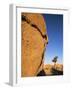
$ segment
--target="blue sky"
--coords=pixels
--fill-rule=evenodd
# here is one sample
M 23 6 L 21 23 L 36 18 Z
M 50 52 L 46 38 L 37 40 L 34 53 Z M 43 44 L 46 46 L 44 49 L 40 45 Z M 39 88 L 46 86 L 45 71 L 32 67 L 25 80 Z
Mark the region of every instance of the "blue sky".
M 45 62 L 45 64 L 51 63 L 53 58 L 56 56 L 58 56 L 58 61 L 59 63 L 63 63 L 63 15 L 58 15 L 60 14 L 56 15 L 58 14 L 43 14 L 44 20 L 45 18 L 47 33 L 49 41 L 48 45 L 47 45 L 44 58 Z

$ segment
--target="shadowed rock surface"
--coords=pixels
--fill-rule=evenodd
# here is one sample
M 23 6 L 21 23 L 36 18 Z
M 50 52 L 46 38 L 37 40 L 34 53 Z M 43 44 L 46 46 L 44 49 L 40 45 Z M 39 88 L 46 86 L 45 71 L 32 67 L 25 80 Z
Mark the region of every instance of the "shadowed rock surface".
M 46 76 L 46 74 L 44 70 L 40 71 L 37 75 L 38 76 Z
M 63 75 L 63 71 L 58 70 L 54 68 L 52 68 L 52 75 Z

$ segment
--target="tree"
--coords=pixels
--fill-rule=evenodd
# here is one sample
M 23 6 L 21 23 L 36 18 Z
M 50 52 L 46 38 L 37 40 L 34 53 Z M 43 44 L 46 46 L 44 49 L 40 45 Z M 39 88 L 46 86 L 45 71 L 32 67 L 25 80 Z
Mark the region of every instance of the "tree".
M 57 63 L 58 56 L 55 56 L 53 60 L 51 61 L 54 62 L 54 68 L 56 65 L 56 61 Z

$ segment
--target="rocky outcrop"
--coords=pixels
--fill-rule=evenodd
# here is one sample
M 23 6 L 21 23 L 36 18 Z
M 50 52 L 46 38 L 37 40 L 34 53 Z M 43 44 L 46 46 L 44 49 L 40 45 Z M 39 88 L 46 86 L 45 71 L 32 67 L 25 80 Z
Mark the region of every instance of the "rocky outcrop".
M 57 75 L 63 75 L 63 64 L 58 64 L 58 62 L 55 66 L 51 64 L 48 64 L 44 65 L 44 69 L 43 69 L 45 73 L 46 76 Z
M 44 63 L 43 59 L 46 45 L 48 42 L 48 38 L 46 32 L 46 27 L 44 19 L 42 15 L 40 14 L 22 13 L 21 16 L 21 75 L 22 77 L 27 76 L 37 76 L 39 72 L 43 69 L 44 65 Z

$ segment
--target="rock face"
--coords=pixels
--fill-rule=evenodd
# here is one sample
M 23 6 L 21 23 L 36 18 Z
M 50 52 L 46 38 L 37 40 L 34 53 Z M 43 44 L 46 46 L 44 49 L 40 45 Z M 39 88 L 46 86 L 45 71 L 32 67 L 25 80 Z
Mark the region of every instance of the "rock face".
M 63 75 L 63 64 L 58 64 L 58 62 L 55 66 L 51 64 L 48 64 L 44 65 L 44 71 L 46 75 L 46 76 L 57 75 Z
M 27 76 L 25 77 L 30 76 L 37 76 L 38 73 L 43 69 L 44 65 L 44 63 L 43 59 L 46 45 L 48 42 L 48 38 L 46 32 L 46 27 L 44 19 L 42 15 L 41 14 L 27 13 L 22 13 L 21 16 L 21 76 L 23 77 Z

